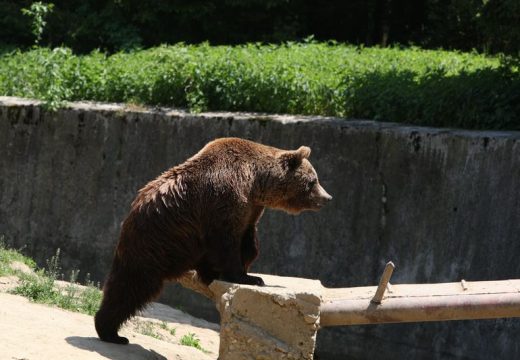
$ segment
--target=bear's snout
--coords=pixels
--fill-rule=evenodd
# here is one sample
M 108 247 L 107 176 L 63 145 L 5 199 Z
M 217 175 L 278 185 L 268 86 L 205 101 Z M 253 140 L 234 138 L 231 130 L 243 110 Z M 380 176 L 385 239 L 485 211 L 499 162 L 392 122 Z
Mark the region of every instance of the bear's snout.
M 319 209 L 320 208 L 324 206 L 324 205 L 332 200 L 332 196 L 329 194 L 327 192 L 321 185 L 318 185 L 316 200 L 316 203 Z

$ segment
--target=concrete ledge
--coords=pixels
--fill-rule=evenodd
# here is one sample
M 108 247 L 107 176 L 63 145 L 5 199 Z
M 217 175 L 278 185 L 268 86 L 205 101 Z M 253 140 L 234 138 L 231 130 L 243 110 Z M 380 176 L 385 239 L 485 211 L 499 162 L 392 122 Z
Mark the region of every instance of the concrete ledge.
M 260 274 L 266 283 L 265 287 L 237 285 L 216 281 L 209 286 L 219 300 L 217 306 L 221 315 L 221 336 L 219 358 L 223 360 L 258 359 L 264 360 L 277 359 L 313 359 L 315 347 L 316 332 L 319 326 L 319 314 L 321 285 L 320 281 L 299 278 L 279 277 Z
M 77 102 L 69 102 L 61 111 L 68 110 L 102 112 L 115 112 L 120 115 L 128 113 L 156 115 L 184 119 L 200 118 L 205 119 L 259 120 L 278 122 L 284 124 L 290 124 L 316 122 L 339 126 L 343 128 L 349 127 L 358 128 L 371 128 L 381 130 L 394 130 L 400 132 L 417 132 L 427 134 L 450 134 L 456 136 L 474 137 L 479 138 L 484 137 L 520 139 L 520 131 L 490 131 L 482 130 L 478 131 L 448 128 L 438 128 L 408 125 L 397 123 L 375 121 L 371 120 L 347 119 L 332 117 L 316 116 L 238 112 L 215 111 L 209 112 L 193 113 L 182 109 L 162 107 L 150 107 L 130 104 L 112 103 L 104 103 L 88 101 L 79 101 Z M 16 97 L 0 96 L 0 107 L 40 107 L 43 101 Z

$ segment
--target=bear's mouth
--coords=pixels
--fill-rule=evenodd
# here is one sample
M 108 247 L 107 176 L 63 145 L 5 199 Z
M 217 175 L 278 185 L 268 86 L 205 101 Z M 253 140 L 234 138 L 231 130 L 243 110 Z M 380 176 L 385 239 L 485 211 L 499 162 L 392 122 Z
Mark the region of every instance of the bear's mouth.
M 317 211 L 323 208 L 330 200 L 326 200 L 328 199 L 325 200 L 317 201 L 311 204 L 311 210 L 313 210 Z
M 314 202 L 318 209 L 320 209 L 326 204 L 332 200 L 332 196 L 326 192 L 326 191 L 322 186 L 318 185 L 317 193 L 314 199 Z
M 327 193 L 324 191 L 323 190 L 324 194 L 316 199 L 314 200 L 313 204 L 317 211 L 323 207 L 329 202 L 332 200 L 332 196 L 331 196 Z

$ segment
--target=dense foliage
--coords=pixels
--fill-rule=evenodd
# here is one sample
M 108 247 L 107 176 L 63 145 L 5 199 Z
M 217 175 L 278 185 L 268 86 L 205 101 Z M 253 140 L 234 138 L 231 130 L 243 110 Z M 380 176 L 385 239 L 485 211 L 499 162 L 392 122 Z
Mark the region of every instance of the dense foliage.
M 301 0 L 61 0 L 43 0 L 55 5 L 47 17 L 48 23 L 42 35 L 42 44 L 52 46 L 66 46 L 83 53 L 99 48 L 110 51 L 140 47 L 148 47 L 179 42 L 196 43 L 207 41 L 213 44 L 236 44 L 250 42 L 277 42 L 301 40 L 313 34 L 317 40 L 333 40 L 365 45 L 414 44 L 422 47 L 499 52 L 517 54 L 520 48 L 520 0 L 325 0 L 319 1 Z M 0 0 L 0 43 L 29 47 L 34 41 L 31 18 L 22 13 L 22 8 L 30 8 L 33 0 Z
M 91 100 L 185 107 L 195 110 L 229 110 L 326 115 L 354 118 L 379 119 L 425 125 L 488 129 L 520 129 L 520 75 L 518 64 L 502 62 L 497 58 L 477 54 L 391 48 L 370 48 L 310 42 L 301 44 L 224 46 L 194 45 L 164 46 L 141 51 L 118 53 L 109 56 L 96 51 L 88 55 L 79 56 L 64 48 L 51 49 L 40 48 L 25 52 L 16 51 L 0 55 L 0 94 L 45 99 L 50 107 L 57 106 L 63 100 Z

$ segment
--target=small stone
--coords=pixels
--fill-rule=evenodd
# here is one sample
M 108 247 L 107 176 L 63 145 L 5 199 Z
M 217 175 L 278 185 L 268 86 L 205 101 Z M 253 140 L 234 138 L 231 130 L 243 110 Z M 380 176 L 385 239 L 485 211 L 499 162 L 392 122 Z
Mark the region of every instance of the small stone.
M 309 324 L 315 324 L 318 319 L 318 316 L 309 314 L 306 314 L 304 317 L 305 322 Z

